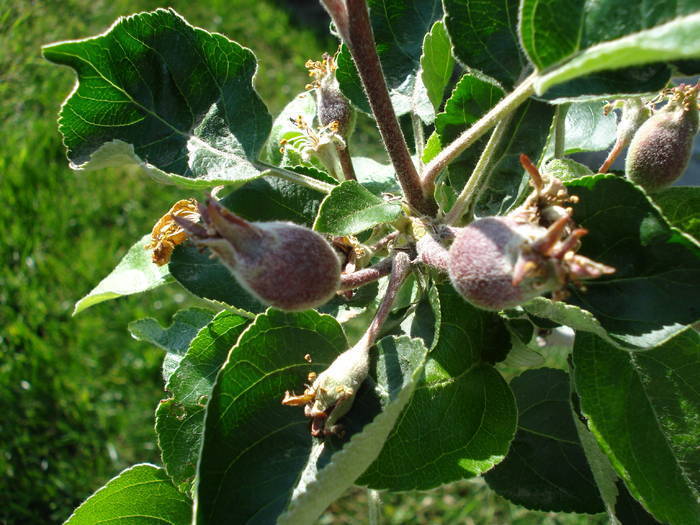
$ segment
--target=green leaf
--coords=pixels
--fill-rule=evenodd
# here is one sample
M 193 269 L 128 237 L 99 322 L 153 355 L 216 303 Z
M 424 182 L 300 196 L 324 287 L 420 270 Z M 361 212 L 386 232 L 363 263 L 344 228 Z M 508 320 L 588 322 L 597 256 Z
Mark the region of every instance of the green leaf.
M 144 292 L 158 287 L 171 281 L 167 266 L 158 266 L 151 261 L 151 251 L 144 248 L 151 242 L 151 235 L 147 234 L 134 244 L 109 275 L 102 280 L 98 285 L 76 303 L 73 313 L 75 315 L 88 308 L 101 302 L 128 295 Z
M 156 411 L 156 430 L 164 464 L 168 474 L 181 491 L 187 491 L 194 480 L 202 439 L 206 406 L 218 372 L 238 338 L 249 323 L 249 319 L 225 311 L 220 313 L 203 328 L 194 337 L 170 378 L 166 387 L 171 397 L 160 402 Z
M 580 49 L 582 36 L 581 29 L 584 19 L 586 3 L 580 0 L 522 0 L 521 4 L 518 31 L 523 48 L 531 62 L 540 70 L 558 62 L 574 53 Z M 625 23 L 623 18 L 620 23 Z
M 627 2 L 608 0 L 592 3 L 579 0 L 523 0 L 522 4 L 519 30 L 523 47 L 531 61 L 540 70 L 546 69 L 596 44 L 616 39 L 658 26 L 684 15 L 689 15 L 698 10 L 698 4 L 692 0 L 681 0 L 664 3 L 657 3 L 651 8 L 641 0 L 634 0 Z
M 617 127 L 617 117 L 613 111 L 605 115 L 603 109 L 604 101 L 590 101 L 570 104 L 565 116 L 564 153 L 569 154 L 590 151 L 600 151 L 608 149 L 616 139 Z M 546 158 L 553 155 L 553 140 L 549 146 Z
M 542 173 L 551 177 L 555 177 L 562 181 L 568 181 L 579 177 L 593 175 L 594 173 L 586 166 L 568 158 L 553 158 L 546 163 L 542 169 Z
M 249 221 L 288 221 L 308 226 L 312 226 L 321 202 L 325 194 L 278 177 L 270 176 L 257 179 L 246 184 L 225 197 L 222 201 L 223 205 Z
M 614 510 L 615 516 L 619 519 L 618 523 L 625 525 L 627 524 L 642 525 L 664 525 L 652 517 L 639 502 L 631 496 L 621 480 L 617 480 L 616 487 L 619 494 Z
M 615 341 L 630 346 L 649 348 L 660 344 L 700 318 L 700 308 L 697 299 L 700 293 L 700 247 L 694 240 L 671 227 L 641 189 L 624 179 L 613 175 L 596 175 L 575 179 L 566 183 L 569 193 L 578 197 L 580 201 L 573 206 L 575 221 L 589 232 L 583 240 L 580 254 L 616 268 L 615 274 L 586 282 L 586 292 L 574 287 L 569 302 L 591 312 Z
M 504 96 L 504 92 L 497 84 L 481 75 L 467 73 L 461 77 L 445 104 L 444 111 L 436 116 L 435 125 L 435 142 L 428 145 L 435 148 L 435 154 L 440 151 L 439 146 L 449 144 L 471 125 L 484 115 Z M 486 136 L 475 143 L 450 164 L 449 169 L 450 183 L 456 191 L 461 190 L 478 159 L 481 151 L 487 140 Z
M 378 224 L 395 220 L 402 214 L 401 206 L 397 203 L 388 202 L 374 195 L 356 181 L 345 181 L 331 191 L 322 202 L 313 228 L 320 232 L 336 235 L 348 235 L 360 233 Z
M 430 107 L 430 101 L 420 78 L 419 71 L 423 40 L 433 24 L 442 17 L 442 8 L 439 0 L 368 0 L 371 23 L 378 53 L 394 108 L 398 117 L 414 110 L 426 121 L 426 109 L 422 98 Z M 348 49 L 344 45 L 338 59 L 338 69 L 336 74 L 341 90 L 350 101 L 364 112 L 371 113 L 362 85 Z
M 139 464 L 124 470 L 80 505 L 65 523 L 69 525 L 91 525 L 110 522 L 135 523 L 146 525 L 188 525 L 191 521 L 192 512 L 191 501 L 174 487 L 163 469 L 149 464 Z
M 409 401 L 422 372 L 427 350 L 421 340 L 402 337 L 386 337 L 378 343 L 379 357 L 375 374 L 379 385 L 376 390 L 389 393 L 381 401 L 383 410 L 339 451 L 333 455 L 327 465 L 314 460 L 325 453 L 326 444 L 316 441 L 308 463 L 296 486 L 288 509 L 277 522 L 281 525 L 314 523 L 325 509 L 345 492 L 349 487 L 376 458 L 402 410 Z M 355 402 L 361 403 L 365 400 L 361 399 Z
M 209 323 L 216 314 L 210 310 L 196 307 L 178 311 L 173 317 L 171 325 L 164 329 L 156 319 L 148 318 L 132 321 L 128 326 L 129 332 L 134 339 L 150 343 L 166 351 L 166 355 L 163 364 L 163 376 L 166 383 L 187 351 L 192 340 L 200 329 Z
M 632 499 L 625 487 L 621 483 L 608 458 L 600 448 L 595 438 L 586 425 L 586 419 L 580 414 L 577 395 L 572 387 L 571 397 L 572 407 L 577 433 L 599 493 L 602 500 L 611 525 L 622 525 L 616 518 L 616 506 L 623 492 L 628 498 Z
M 697 447 L 697 437 L 700 433 L 700 335 L 690 328 L 659 347 L 644 353 L 630 353 L 621 351 L 592 334 L 577 333 L 573 354 L 576 388 L 580 398 L 582 412 L 588 420 L 588 425 L 630 491 L 659 521 L 671 524 L 686 524 L 700 522 L 700 454 Z
M 697 215 L 700 208 L 700 187 L 690 187 L 678 186 L 665 189 L 652 195 L 653 201 L 661 210 L 665 218 L 669 221 L 671 225 L 700 240 L 700 216 Z
M 460 78 L 445 105 L 444 111 L 436 116 L 435 127 L 442 144 L 449 144 L 467 128 L 488 112 L 504 95 L 504 90 L 491 80 L 475 73 L 467 73 Z
M 353 157 L 352 160 L 357 177 L 358 182 L 366 189 L 375 195 L 379 196 L 383 193 L 392 193 L 396 195 L 402 195 L 401 190 L 396 178 L 393 165 L 389 164 L 382 164 L 368 157 Z
M 546 144 L 555 109 L 552 105 L 533 99 L 528 99 L 515 112 L 501 143 L 492 158 L 491 172 L 482 194 L 475 207 L 475 213 L 479 216 L 501 215 L 519 203 L 521 195 L 530 192 L 529 177 L 524 171 L 519 159 L 523 153 L 532 158 L 537 158 Z
M 440 311 L 435 314 L 440 323 L 437 342 L 429 355 L 422 380 L 377 459 L 357 483 L 379 489 L 400 490 L 422 490 L 460 479 L 479 475 L 501 461 L 505 455 L 515 431 L 517 412 L 512 392 L 501 376 L 489 363 L 494 355 L 506 351 L 510 345 L 510 335 L 498 315 L 471 307 L 448 285 L 438 286 Z
M 589 47 L 561 66 L 547 73 L 542 74 L 535 79 L 534 85 L 536 93 L 541 95 L 554 86 L 575 78 L 597 72 L 656 62 L 700 57 L 700 42 L 696 37 L 700 29 L 700 12 L 686 16 L 682 16 L 664 24 L 623 36 L 614 40 L 605 41 Z M 609 23 L 610 19 L 597 21 L 600 27 L 611 27 L 615 25 Z M 590 27 L 596 22 L 587 18 L 587 23 Z M 635 14 L 628 18 L 634 18 Z
M 452 54 L 451 44 L 443 21 L 437 21 L 432 27 L 430 31 L 425 37 L 423 43 L 423 52 L 420 60 L 422 81 L 427 90 L 428 96 L 435 110 L 438 111 L 442 103 L 444 92 L 451 78 L 455 63 Z
M 220 302 L 245 312 L 256 313 L 263 311 L 265 307 L 240 286 L 229 270 L 215 258 L 210 257 L 209 251 L 201 252 L 189 242 L 176 247 L 172 255 L 169 266 L 172 276 L 189 291 L 195 295 L 202 298 Z
M 513 87 L 519 79 L 522 71 L 527 63 L 519 48 L 519 44 L 516 32 L 516 25 L 518 17 L 518 0 L 507 0 L 503 2 L 494 2 L 490 0 L 444 0 L 445 23 L 452 42 L 456 58 L 467 67 L 480 70 L 499 81 L 508 89 Z
M 570 393 L 569 376 L 564 371 L 548 368 L 525 371 L 510 383 L 518 405 L 518 429 L 506 459 L 484 476 L 488 485 L 500 495 L 526 508 L 545 511 L 591 513 L 603 512 L 604 507 L 580 442 L 577 433 L 569 402 Z
M 192 27 L 174 11 L 161 9 L 119 19 L 105 34 L 88 39 L 56 43 L 43 48 L 44 56 L 52 62 L 72 67 L 78 73 L 78 84 L 62 108 L 59 124 L 73 169 L 96 169 L 107 166 L 135 164 L 160 181 L 199 187 L 245 182 L 259 176 L 254 163 L 270 131 L 271 117 L 251 84 L 257 64 L 253 53 L 223 36 Z
M 385 338 L 378 345 L 380 357 L 372 360 L 371 374 L 377 387 L 368 378 L 358 393 L 351 410 L 341 421 L 347 433 L 346 437 L 321 440 L 310 436 L 308 419 L 301 408 L 280 405 L 285 391 L 299 391 L 307 381 L 308 372 L 321 373 L 347 346 L 342 329 L 335 319 L 311 310 L 293 314 L 270 310 L 258 317 L 240 337 L 218 377 L 207 410 L 203 447 L 198 472 L 197 506 L 199 523 L 272 523 L 287 510 L 291 510 L 286 519 L 322 512 L 328 500 L 351 484 L 378 451 L 396 416 L 407 399 L 420 371 L 427 350 L 417 340 Z M 304 358 L 310 354 L 311 363 Z
M 306 91 L 294 97 L 274 120 L 271 131 L 264 150 L 265 160 L 275 165 L 281 165 L 284 156 L 280 150 L 280 140 L 287 139 L 300 135 L 301 131 L 296 127 L 292 121 L 301 115 L 309 125 L 313 124 L 316 117 L 316 103 L 313 95 L 310 91 Z
M 527 188 L 527 178 L 519 162 L 519 154 L 524 153 L 536 159 L 546 142 L 554 110 L 553 106 L 530 98 L 517 109 L 501 142 L 492 157 L 488 182 L 474 210 L 478 216 L 502 214 L 514 204 L 522 191 Z M 503 90 L 491 80 L 473 73 L 468 73 L 461 78 L 445 105 L 445 110 L 436 117 L 435 126 L 441 145 L 449 144 L 494 106 L 504 95 Z M 449 182 L 455 192 L 461 191 L 473 170 L 488 139 L 485 135 L 448 166 Z

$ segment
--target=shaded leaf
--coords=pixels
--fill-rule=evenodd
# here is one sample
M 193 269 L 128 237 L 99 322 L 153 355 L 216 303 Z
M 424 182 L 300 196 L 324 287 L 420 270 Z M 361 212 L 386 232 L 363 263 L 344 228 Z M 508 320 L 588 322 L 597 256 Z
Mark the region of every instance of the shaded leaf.
M 700 209 L 700 187 L 695 187 L 675 186 L 653 194 L 651 198 L 654 202 L 661 210 L 665 218 L 669 221 L 671 225 L 692 236 L 696 239 L 700 240 L 700 216 L 697 214 Z
M 496 79 L 508 89 L 514 86 L 527 62 L 520 50 L 516 29 L 518 17 L 518 0 L 507 0 L 503 2 L 494 2 L 490 0 L 444 0 L 445 23 L 452 42 L 456 58 L 467 67 L 479 70 Z
M 397 203 L 392 203 L 374 195 L 356 181 L 345 181 L 331 191 L 322 202 L 313 228 L 320 232 L 336 235 L 348 235 L 360 233 L 380 223 L 392 221 L 398 218 L 402 212 L 401 206 Z
M 222 204 L 227 208 L 246 219 L 250 221 L 288 221 L 308 226 L 312 226 L 321 202 L 325 195 L 317 191 L 278 177 L 270 176 L 257 179 L 246 184 L 222 199 Z
M 530 192 L 529 177 L 523 170 L 519 160 L 521 154 L 525 154 L 532 158 L 538 158 L 546 143 L 555 109 L 554 106 L 529 98 L 515 112 L 502 141 L 492 157 L 491 173 L 475 208 L 477 216 L 501 215 L 518 204 L 522 196 Z
M 212 258 L 208 251 L 201 252 L 192 244 L 188 242 L 177 247 L 174 251 L 169 264 L 169 268 L 173 277 L 189 291 L 195 295 L 202 298 L 221 302 L 246 312 L 257 313 L 263 311 L 265 307 L 240 286 L 229 270 L 216 258 Z
M 557 178 L 562 181 L 568 181 L 580 177 L 594 174 L 590 168 L 571 159 L 567 158 L 553 158 L 547 162 L 541 171 L 544 174 Z
M 423 40 L 434 22 L 442 17 L 442 7 L 439 0 L 368 0 L 371 23 L 377 50 L 394 108 L 397 117 L 415 110 L 425 118 L 425 108 L 419 111 L 424 104 L 423 98 L 430 107 L 430 101 L 418 73 L 419 71 Z M 338 58 L 338 69 L 336 74 L 341 90 L 352 103 L 367 114 L 371 112 L 357 72 L 347 47 L 344 46 Z
M 251 83 L 257 64 L 252 52 L 220 35 L 192 27 L 174 11 L 161 9 L 119 19 L 107 32 L 94 38 L 53 44 L 43 48 L 44 56 L 51 61 L 72 67 L 78 73 L 78 85 L 61 109 L 59 124 L 73 169 L 83 169 L 135 163 L 158 180 L 194 187 L 202 187 L 243 182 L 259 176 L 254 163 L 270 131 L 271 118 Z
M 630 353 L 619 350 L 592 334 L 577 333 L 573 356 L 576 388 L 580 399 L 582 412 L 588 420 L 588 425 L 630 491 L 661 522 L 673 524 L 694 523 L 700 521 L 700 452 L 697 447 L 697 437 L 700 433 L 700 335 L 690 328 L 657 348 L 644 353 Z
M 163 364 L 163 380 L 168 381 L 172 373 L 177 367 L 189 347 L 192 340 L 200 329 L 210 322 L 215 314 L 210 310 L 199 308 L 189 308 L 176 312 L 173 317 L 171 325 L 164 329 L 156 319 L 150 318 L 141 319 L 129 323 L 128 328 L 132 337 L 138 340 L 150 343 L 166 351 L 166 355 Z
M 608 149 L 616 139 L 617 125 L 617 117 L 613 111 L 605 115 L 603 109 L 605 103 L 601 101 L 590 101 L 573 103 L 569 105 L 565 118 L 564 149 L 564 154 L 570 154 L 589 151 L 600 151 Z M 546 157 L 552 156 L 554 147 L 553 140 L 549 145 Z
M 491 159 L 490 175 L 474 212 L 479 216 L 502 214 L 516 203 L 520 194 L 528 188 L 526 175 L 519 162 L 519 155 L 523 153 L 537 159 L 546 142 L 554 112 L 553 106 L 530 98 L 516 110 L 502 139 Z M 494 106 L 504 95 L 503 90 L 492 81 L 479 75 L 468 73 L 461 78 L 445 105 L 445 110 L 436 117 L 435 127 L 441 144 L 449 144 Z M 448 168 L 450 186 L 456 192 L 461 191 L 472 172 L 488 140 L 488 136 L 484 136 L 454 160 Z
M 240 335 L 249 323 L 249 319 L 225 311 L 220 313 L 203 328 L 197 333 L 170 378 L 166 387 L 171 397 L 160 402 L 156 411 L 156 430 L 164 464 L 168 474 L 180 490 L 187 491 L 195 477 L 203 433 L 205 409 L 215 381 L 217 373 Z
M 570 389 L 568 374 L 560 370 L 544 368 L 527 371 L 513 380 L 510 385 L 515 395 L 518 407 L 518 429 L 506 458 L 484 477 L 489 486 L 502 496 L 526 508 L 545 511 L 592 513 L 602 512 L 604 507 L 577 434 L 569 403 Z
M 79 506 L 66 522 L 66 525 L 93 525 L 97 523 L 118 522 L 131 522 L 146 525 L 186 525 L 190 523 L 192 514 L 191 501 L 174 487 L 163 469 L 149 464 L 139 464 L 131 467 L 123 471 Z
M 378 343 L 379 357 L 371 360 L 371 377 L 362 386 L 349 413 L 341 420 L 347 436 L 321 439 L 310 436 L 309 423 L 301 407 L 282 406 L 280 402 L 286 390 L 301 390 L 310 371 L 320 373 L 347 347 L 341 326 L 332 317 L 312 311 L 290 314 L 268 309 L 243 333 L 219 375 L 207 410 L 205 434 L 200 463 L 197 495 L 198 523 L 272 523 L 288 509 L 287 521 L 308 523 L 299 516 L 317 516 L 338 491 L 348 487 L 376 454 L 401 407 L 407 400 L 418 376 L 427 350 L 418 340 L 387 338 Z M 311 363 L 304 358 L 308 352 Z
M 73 316 L 90 307 L 101 302 L 128 295 L 139 293 L 153 289 L 171 281 L 167 266 L 158 266 L 151 261 L 151 250 L 146 250 L 145 246 L 151 242 L 151 235 L 147 234 L 134 244 L 109 275 L 102 280 L 97 286 L 75 304 Z
M 488 362 L 510 347 L 510 335 L 498 315 L 471 307 L 448 285 L 439 286 L 439 311 L 435 314 L 440 322 L 438 339 L 428 358 L 423 376 L 408 406 L 404 411 L 376 461 L 357 482 L 378 489 L 401 490 L 424 490 L 449 482 L 481 474 L 503 459 L 515 431 L 517 413 L 512 393 L 502 377 Z
M 578 196 L 579 202 L 574 205 L 574 220 L 589 232 L 584 239 L 579 253 L 615 268 L 616 272 L 609 276 L 587 282 L 586 292 L 574 287 L 568 302 L 591 312 L 613 340 L 622 344 L 644 348 L 651 348 L 670 338 L 700 317 L 700 307 L 697 298 L 700 293 L 700 246 L 689 237 L 672 228 L 639 188 L 622 178 L 612 175 L 596 175 L 574 179 L 566 183 L 570 194 Z
M 352 160 L 357 177 L 358 182 L 365 188 L 375 195 L 379 196 L 383 193 L 392 193 L 398 195 L 402 194 L 401 190 L 396 178 L 393 165 L 389 164 L 382 164 L 368 157 L 353 157 Z

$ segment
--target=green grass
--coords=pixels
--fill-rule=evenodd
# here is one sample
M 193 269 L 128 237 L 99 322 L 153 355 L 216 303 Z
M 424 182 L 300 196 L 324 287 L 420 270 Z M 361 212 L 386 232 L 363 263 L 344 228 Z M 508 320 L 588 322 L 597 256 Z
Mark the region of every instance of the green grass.
M 159 462 L 153 427 L 153 410 L 163 394 L 160 373 L 161 351 L 129 338 L 127 322 L 150 315 L 165 323 L 188 296 L 175 286 L 98 305 L 73 318 L 72 305 L 106 275 L 128 249 L 175 201 L 191 193 L 158 184 L 138 173 L 119 170 L 73 173 L 68 167 L 55 122 L 57 110 L 74 83 L 72 72 L 50 65 L 40 57 L 40 45 L 53 41 L 90 36 L 105 30 L 117 16 L 162 5 L 153 1 L 120 0 L 12 1 L 0 5 L 0 121 L 4 124 L 0 145 L 0 217 L 3 232 L 0 244 L 0 364 L 0 444 L 0 523 L 61 523 L 79 503 L 127 465 L 142 461 Z M 332 41 L 320 41 L 317 32 L 291 24 L 289 13 L 273 0 L 225 0 L 202 2 L 169 2 L 193 24 L 224 33 L 255 50 L 261 60 L 256 84 L 274 114 L 307 83 L 303 62 L 334 46 Z M 555 518 L 518 509 L 494 495 L 479 483 L 465 482 L 425 494 L 386 496 L 384 511 L 387 523 L 589 523 L 588 519 L 574 516 Z M 354 490 L 328 510 L 321 523 L 366 523 L 365 493 Z

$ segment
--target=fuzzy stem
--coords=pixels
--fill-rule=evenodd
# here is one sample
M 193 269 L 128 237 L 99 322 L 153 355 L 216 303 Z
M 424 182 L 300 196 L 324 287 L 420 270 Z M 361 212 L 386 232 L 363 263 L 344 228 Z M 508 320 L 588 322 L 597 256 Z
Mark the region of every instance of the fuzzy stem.
M 509 115 L 534 93 L 533 85 L 535 76 L 533 75 L 526 79 L 479 120 L 446 147 L 426 165 L 422 177 L 423 190 L 430 195 L 434 189 L 435 180 L 445 167 L 467 148 L 497 124 L 500 120 Z
M 598 170 L 598 173 L 607 173 L 610 168 L 613 164 L 617 158 L 627 145 L 627 143 L 623 140 L 618 137 L 612 149 L 609 153 L 605 160 Z
M 255 166 L 264 171 L 264 175 L 272 175 L 323 193 L 330 193 L 335 186 L 308 176 L 291 171 L 286 169 L 261 162 L 257 162 Z
M 375 490 L 371 489 L 367 489 L 368 505 L 369 506 L 368 521 L 369 525 L 381 525 L 381 496 L 379 492 Z
M 391 277 L 390 277 L 386 292 L 379 306 L 373 319 L 363 337 L 368 347 L 372 346 L 378 336 L 382 326 L 386 320 L 390 312 L 399 290 L 404 281 L 410 272 L 410 261 L 408 255 L 403 252 L 397 252 L 392 261 Z
M 554 158 L 558 159 L 564 157 L 565 147 L 565 139 L 566 117 L 570 104 L 562 104 L 557 106 L 554 119 Z
M 412 112 L 411 115 L 412 127 L 414 136 L 415 150 L 417 161 L 419 167 L 419 171 L 422 171 L 423 167 L 422 159 L 424 151 L 424 145 L 425 141 L 423 125 L 421 119 L 416 114 Z
M 341 275 L 339 291 L 346 291 L 355 289 L 375 281 L 387 275 L 391 272 L 393 258 L 388 257 L 369 267 L 347 274 Z
M 470 177 L 450 210 L 446 215 L 443 222 L 448 225 L 454 225 L 458 223 L 466 213 L 471 211 L 477 199 L 481 192 L 482 187 L 488 178 L 490 171 L 493 154 L 501 141 L 511 119 L 508 117 L 501 121 L 497 124 L 478 161 Z
M 340 164 L 344 178 L 344 180 L 357 180 L 353 165 L 351 156 L 349 150 L 349 145 L 342 149 L 336 146 L 337 151 Z
M 381 136 L 395 170 L 398 179 L 409 205 L 420 213 L 432 216 L 436 215 L 437 207 L 431 193 L 423 191 L 420 178 L 411 158 L 406 142 L 393 109 L 385 79 L 378 56 L 365 0 L 347 0 L 348 19 L 349 23 L 347 43 L 361 79 Z

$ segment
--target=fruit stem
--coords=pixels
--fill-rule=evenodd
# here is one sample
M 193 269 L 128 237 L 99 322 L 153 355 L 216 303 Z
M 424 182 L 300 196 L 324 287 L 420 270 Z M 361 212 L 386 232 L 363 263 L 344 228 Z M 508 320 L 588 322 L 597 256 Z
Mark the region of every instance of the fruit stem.
M 410 272 L 410 263 L 409 256 L 403 252 L 397 252 L 393 258 L 392 263 L 391 274 L 385 295 L 384 295 L 373 319 L 361 340 L 369 347 L 373 345 L 378 336 L 382 326 L 386 320 L 390 312 L 399 290 L 404 281 Z M 360 346 L 359 342 L 356 346 Z
M 337 151 L 340 165 L 344 179 L 345 180 L 357 180 L 353 165 L 351 156 L 349 150 L 349 145 L 346 145 L 346 147 L 342 149 L 336 146 Z
M 446 215 L 443 222 L 448 225 L 457 225 L 468 211 L 470 215 L 474 206 L 484 184 L 487 180 L 491 170 L 493 154 L 497 148 L 502 139 L 510 121 L 510 115 L 497 124 L 488 141 L 471 175 L 451 209 Z
M 423 172 L 421 183 L 426 194 L 432 194 L 436 178 L 449 163 L 497 124 L 500 120 L 509 115 L 534 93 L 534 80 L 537 76 L 533 74 L 527 78 L 480 119 L 448 145 L 427 164 Z
M 565 139 L 566 117 L 570 104 L 566 103 L 557 106 L 554 117 L 554 158 L 559 159 L 564 156 L 565 148 Z
M 321 181 L 305 175 L 259 161 L 258 161 L 255 166 L 264 171 L 263 175 L 270 175 L 287 180 L 294 183 L 326 194 L 330 193 L 335 186 L 331 184 Z
M 424 193 L 418 173 L 412 159 L 391 102 L 385 79 L 378 56 L 365 0 L 347 0 L 347 36 L 341 27 L 344 22 L 342 9 L 331 9 L 331 0 L 321 0 L 333 19 L 350 51 L 356 66 L 387 152 L 395 169 L 398 180 L 409 205 L 420 213 L 433 216 L 437 213 L 437 206 L 430 191 Z M 337 12 L 340 19 L 335 18 Z
M 339 291 L 345 291 L 352 290 L 375 281 L 389 274 L 392 268 L 393 257 L 388 257 L 373 265 L 351 273 L 341 275 Z

